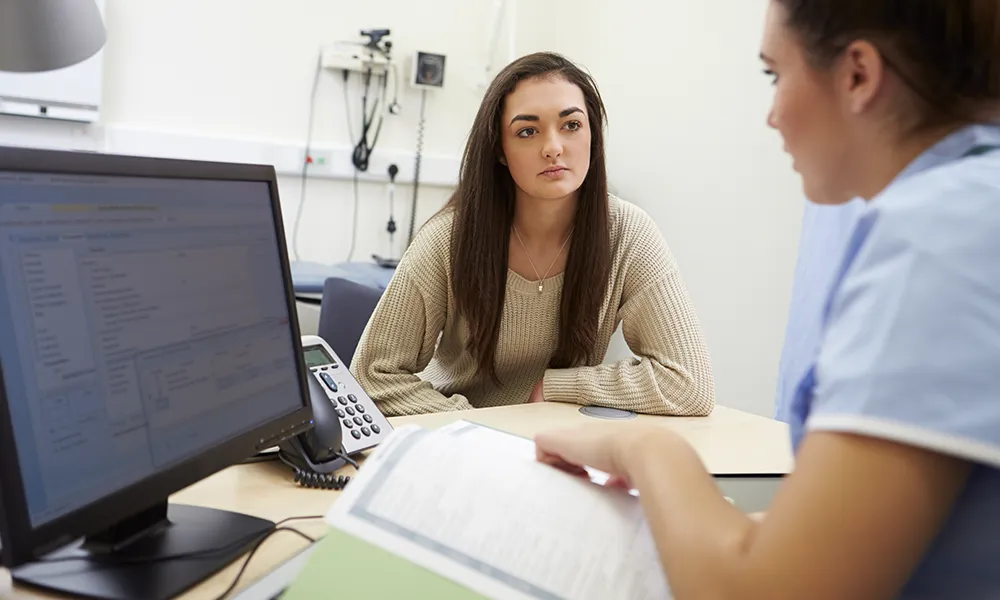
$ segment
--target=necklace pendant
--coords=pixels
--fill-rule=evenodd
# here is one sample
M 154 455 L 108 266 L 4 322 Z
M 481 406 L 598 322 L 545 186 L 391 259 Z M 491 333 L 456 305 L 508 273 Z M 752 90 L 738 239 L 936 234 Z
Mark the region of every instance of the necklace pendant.
M 543 284 L 539 282 L 538 289 L 539 294 L 541 294 L 543 290 Z

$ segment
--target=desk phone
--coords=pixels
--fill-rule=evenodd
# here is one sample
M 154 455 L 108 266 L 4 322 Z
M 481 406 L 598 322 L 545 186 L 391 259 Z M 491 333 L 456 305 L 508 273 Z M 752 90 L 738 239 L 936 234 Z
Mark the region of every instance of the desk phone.
M 374 447 L 386 439 L 392 431 L 392 426 L 328 344 L 321 337 L 309 335 L 301 338 L 304 362 L 308 369 L 307 380 L 309 397 L 313 415 L 310 429 L 279 444 L 277 458 L 294 470 L 294 479 L 297 484 L 307 487 L 341 490 L 350 480 L 349 476 L 335 474 L 346 464 L 358 465 L 350 456 Z
M 321 384 L 327 398 L 334 406 L 336 414 L 340 421 L 343 433 L 342 445 L 345 453 L 351 455 L 370 449 L 382 442 L 392 432 L 392 427 L 373 401 L 365 392 L 337 355 L 321 337 L 308 335 L 302 337 L 302 346 L 306 365 L 313 377 L 317 378 Z

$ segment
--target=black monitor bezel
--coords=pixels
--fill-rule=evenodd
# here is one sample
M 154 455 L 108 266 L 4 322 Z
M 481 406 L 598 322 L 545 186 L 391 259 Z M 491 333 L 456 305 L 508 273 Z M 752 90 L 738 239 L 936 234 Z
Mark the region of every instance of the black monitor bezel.
M 260 450 L 309 429 L 312 415 L 298 320 L 274 166 L 156 158 L 69 151 L 0 147 L 0 171 L 84 175 L 264 182 L 268 184 L 294 352 L 300 385 L 300 407 L 287 415 L 207 450 L 174 466 L 35 528 L 31 527 L 1 364 L 0 369 L 0 540 L 0 558 L 8 568 L 31 562 L 52 549 L 107 528 L 123 519 L 164 501 L 171 495 L 254 454 Z

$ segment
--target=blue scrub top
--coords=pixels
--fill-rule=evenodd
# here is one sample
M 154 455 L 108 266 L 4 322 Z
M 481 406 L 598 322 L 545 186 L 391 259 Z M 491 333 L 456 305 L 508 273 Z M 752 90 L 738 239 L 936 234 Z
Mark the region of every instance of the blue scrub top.
M 949 519 L 901 594 L 901 599 L 934 598 L 1000 598 L 1000 124 L 970 126 L 954 133 L 920 156 L 861 214 L 826 303 L 819 352 L 797 389 L 788 414 L 796 451 L 806 431 L 840 431 L 887 439 L 965 459 L 974 464 L 973 472 Z
M 864 200 L 856 199 L 844 205 L 819 205 L 806 200 L 803 218 L 790 307 L 779 368 L 775 402 L 775 419 L 788 421 L 790 407 L 797 385 L 811 365 L 819 346 L 825 302 L 841 262 L 846 244 L 865 205 Z

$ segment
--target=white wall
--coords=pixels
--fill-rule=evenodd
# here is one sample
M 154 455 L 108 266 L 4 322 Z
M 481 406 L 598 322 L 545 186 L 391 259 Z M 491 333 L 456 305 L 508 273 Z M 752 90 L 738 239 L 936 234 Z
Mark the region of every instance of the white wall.
M 772 91 L 757 59 L 766 1 L 689 2 L 678 0 L 551 0 L 519 3 L 518 50 L 522 53 L 539 50 L 561 51 L 590 70 L 596 79 L 609 110 L 608 159 L 612 188 L 645 209 L 656 219 L 679 261 L 705 329 L 713 359 L 720 404 L 772 416 L 778 363 L 789 301 L 802 206 L 801 186 L 781 148 L 780 138 L 764 124 Z
M 802 204 L 800 186 L 776 134 L 764 126 L 771 91 L 756 59 L 766 0 L 715 3 L 657 0 L 518 0 L 516 51 L 559 50 L 592 70 L 610 110 L 609 161 L 613 189 L 647 209 L 658 222 L 680 262 L 710 343 L 721 404 L 771 416 L 779 353 L 785 325 Z M 317 0 L 105 0 L 109 40 L 105 52 L 102 122 L 92 127 L 0 117 L 0 142 L 102 149 L 122 131 L 151 131 L 147 151 L 165 148 L 164 133 L 185 139 L 178 151 L 266 157 L 273 147 L 304 146 L 313 73 L 320 45 L 357 38 L 359 28 L 392 28 L 397 58 L 404 66 L 416 48 L 448 54 L 446 89 L 430 96 L 425 153 L 455 168 L 482 92 L 480 88 L 494 0 L 384 0 L 351 3 Z M 332 263 L 347 259 L 354 197 L 349 181 L 311 178 L 299 244 L 303 259 Z M 319 84 L 314 144 L 346 148 L 349 142 L 340 76 L 325 72 Z M 386 251 L 387 205 L 384 186 L 362 183 L 356 260 Z M 412 161 L 419 95 L 408 88 L 400 97 L 405 113 L 386 122 L 377 153 Z M 281 176 L 280 186 L 287 227 L 291 229 L 301 190 L 296 176 Z M 445 202 L 449 187 L 422 187 L 418 224 Z M 398 239 L 405 236 L 410 196 L 409 186 L 396 188 Z M 612 354 L 628 353 L 619 341 Z M 358 116 L 356 91 L 351 114 Z
M 492 6 L 491 0 L 340 2 L 319 0 L 105 0 L 107 33 L 101 121 L 93 127 L 18 117 L 0 117 L 0 143 L 117 151 L 120 133 L 147 132 L 142 142 L 124 145 L 129 152 L 145 143 L 141 152 L 238 161 L 247 156 L 268 156 L 268 147 L 305 145 L 310 95 L 320 46 L 343 40 L 360 40 L 359 29 L 390 28 L 403 89 L 399 96 L 403 114 L 387 117 L 376 150 L 402 157 L 401 171 L 412 172 L 420 94 L 406 85 L 412 53 L 417 49 L 447 54 L 446 89 L 429 93 L 424 151 L 428 156 L 449 159 L 457 176 L 458 161 L 482 91 L 477 87 L 485 61 Z M 331 263 L 347 259 L 355 199 L 350 181 L 310 178 L 299 243 L 303 259 Z M 341 75 L 325 71 L 319 81 L 313 145 L 350 146 Z M 387 191 L 383 184 L 361 183 L 356 260 L 367 260 L 373 252 L 387 254 Z M 298 176 L 281 176 L 279 184 L 287 229 L 291 230 L 301 191 Z M 407 184 L 396 188 L 397 253 L 404 246 L 413 189 Z M 450 188 L 421 186 L 418 225 L 447 199 Z M 350 86 L 354 135 L 360 130 L 360 83 L 356 75 Z M 170 152 L 163 151 L 163 134 L 172 135 Z M 449 31 L 455 21 L 465 24 L 455 32 Z M 263 148 L 249 153 L 242 146 Z M 374 175 L 385 177 L 384 165 Z

